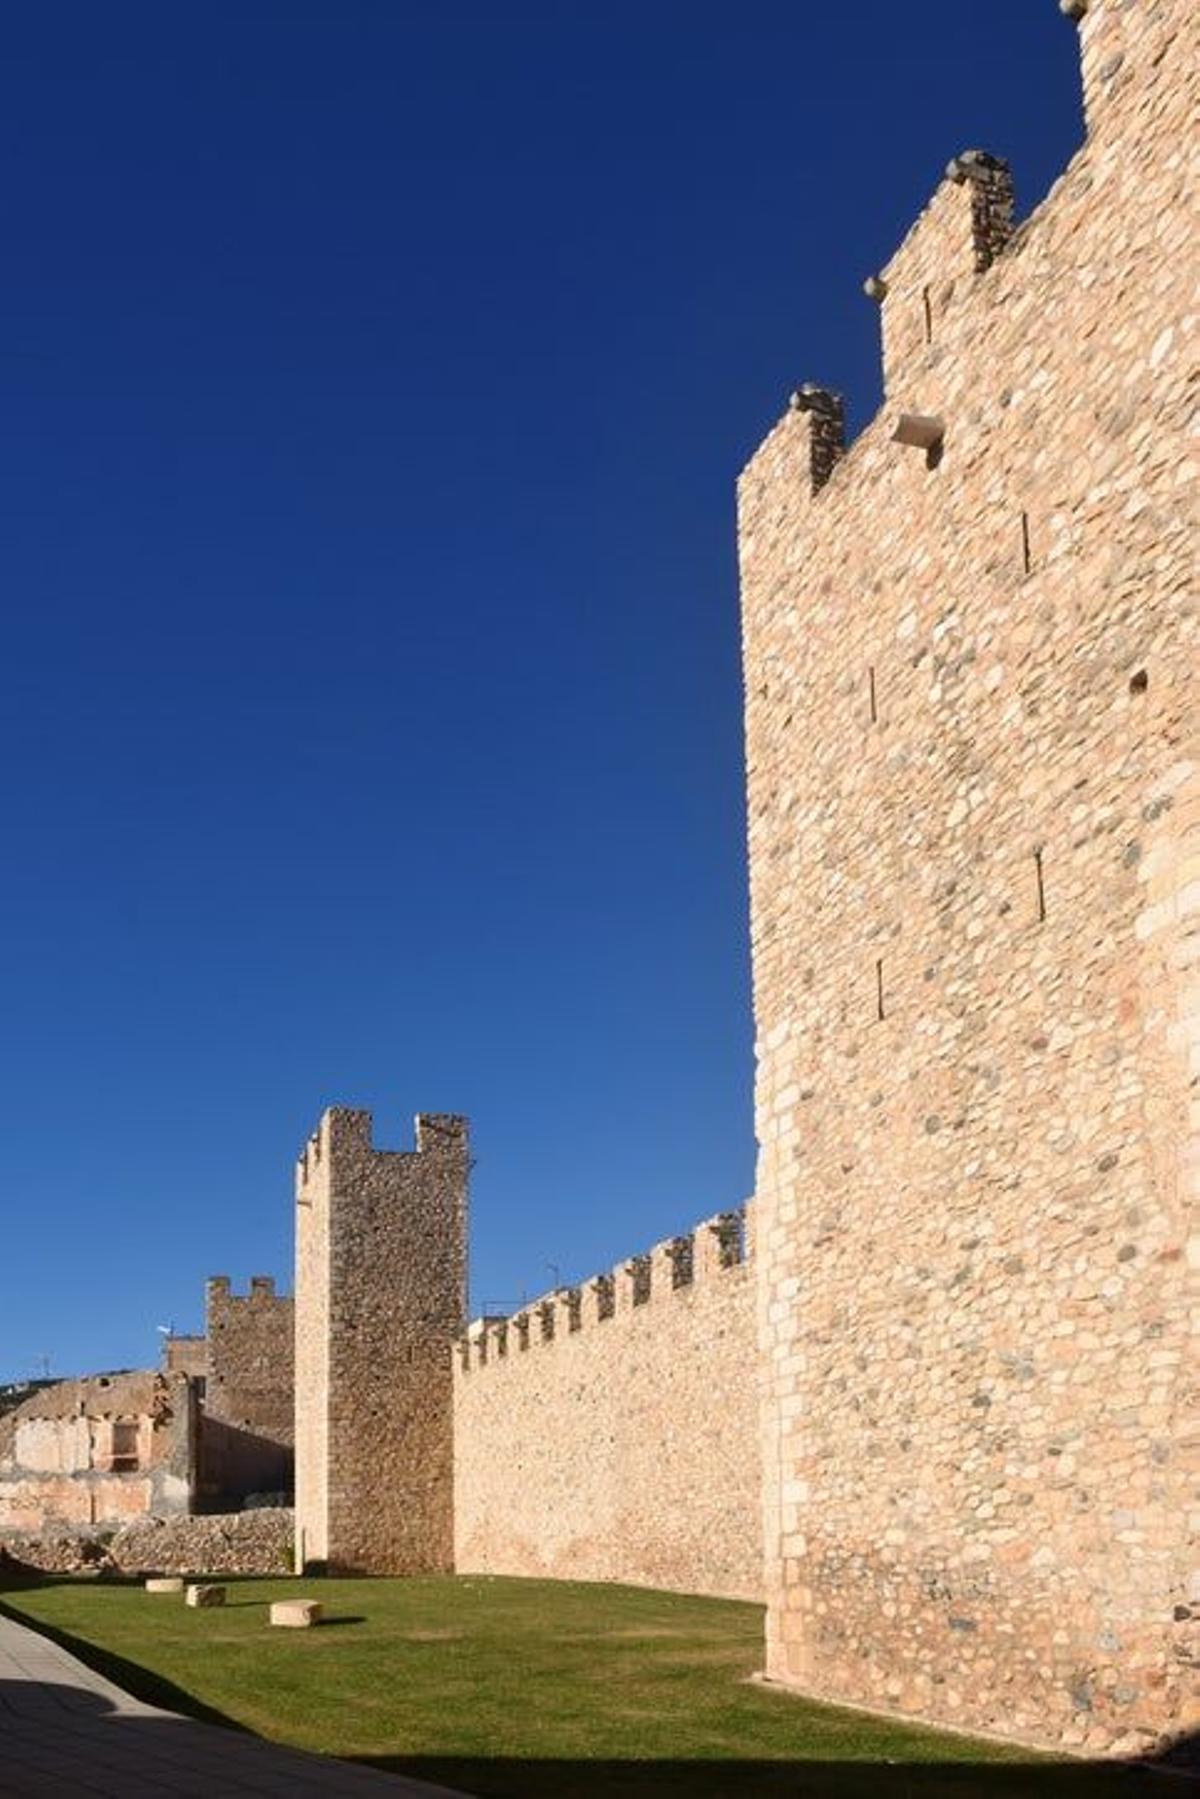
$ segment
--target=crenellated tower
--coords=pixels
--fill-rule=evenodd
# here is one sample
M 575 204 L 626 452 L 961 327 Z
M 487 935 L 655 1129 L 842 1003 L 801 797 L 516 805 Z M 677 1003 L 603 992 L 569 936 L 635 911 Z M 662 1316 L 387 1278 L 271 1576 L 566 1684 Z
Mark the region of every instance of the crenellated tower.
M 296 1168 L 296 1515 L 298 1564 L 345 1572 L 406 1574 L 448 1571 L 453 1567 L 453 1464 L 452 1349 L 465 1321 L 468 1134 L 466 1119 L 442 1113 L 417 1116 L 415 1151 L 378 1150 L 373 1145 L 371 1115 L 367 1111 L 331 1108 L 306 1146 Z

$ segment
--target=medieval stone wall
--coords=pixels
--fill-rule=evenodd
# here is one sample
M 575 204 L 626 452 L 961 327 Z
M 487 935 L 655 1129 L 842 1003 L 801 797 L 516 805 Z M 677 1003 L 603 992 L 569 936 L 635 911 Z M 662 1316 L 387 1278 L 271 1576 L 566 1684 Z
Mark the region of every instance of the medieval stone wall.
M 177 1334 L 172 1332 L 163 1339 L 163 1367 L 165 1372 L 185 1374 L 203 1380 L 207 1378 L 208 1368 L 208 1345 L 206 1336 Z
M 297 1549 L 302 1561 L 341 1570 L 386 1573 L 448 1572 L 453 1565 L 452 1348 L 465 1320 L 468 1147 L 465 1120 L 443 1114 L 418 1116 L 415 1153 L 375 1150 L 370 1113 L 338 1108 L 326 1112 L 297 1167 L 296 1381 Z
M 836 401 L 803 392 L 743 473 L 740 500 L 757 1070 L 759 1327 L 762 1351 L 769 1672 L 813 1693 L 1092 1750 L 1141 1748 L 1184 1724 L 1192 1642 L 1183 1448 L 1188 1212 L 1200 1157 L 1187 1086 L 1200 1068 L 1200 801 L 1185 421 L 1197 263 L 1188 239 L 1187 157 L 1195 120 L 1195 13 L 1179 0 L 1093 0 L 1081 22 L 1089 138 L 1043 206 L 1009 238 L 1004 170 L 987 158 L 959 162 L 884 273 L 885 407 L 840 459 Z
M 252 1276 L 248 1295 L 233 1294 L 227 1277 L 217 1276 L 207 1282 L 205 1386 L 199 1489 L 208 1497 L 241 1498 L 253 1493 L 290 1493 L 293 1479 L 294 1393 L 294 1308 L 292 1298 L 276 1295 L 274 1281 L 268 1276 Z
M 290 1509 L 263 1507 L 233 1513 L 192 1516 L 136 1516 L 121 1524 L 109 1519 L 106 1528 L 88 1528 L 86 1523 L 29 1534 L 6 1533 L 0 1543 L 0 1574 L 33 1570 L 70 1573 L 94 1570 L 131 1575 L 182 1574 L 200 1578 L 221 1575 L 276 1575 L 292 1573 L 294 1554 L 293 1515 Z
M 461 1345 L 454 1390 L 455 1560 L 457 1570 L 631 1583 L 748 1598 L 761 1597 L 762 1571 L 754 1303 L 739 1214 L 725 1214 L 581 1287 L 549 1294 L 512 1319 L 476 1321 Z

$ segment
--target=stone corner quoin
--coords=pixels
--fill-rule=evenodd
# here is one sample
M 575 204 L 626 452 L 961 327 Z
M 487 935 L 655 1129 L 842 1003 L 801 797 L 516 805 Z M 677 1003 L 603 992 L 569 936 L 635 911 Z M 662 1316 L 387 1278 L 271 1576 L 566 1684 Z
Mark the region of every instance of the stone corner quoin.
M 1095 1753 L 1143 1750 L 1183 1730 L 1196 1624 L 1181 1437 L 1200 1046 L 1200 790 L 1185 427 L 1196 264 L 1188 233 L 1187 156 L 1196 114 L 1196 18 L 1185 0 L 1091 0 L 1079 19 L 1088 136 L 1048 199 L 1014 234 L 1006 167 L 982 152 L 958 157 L 871 293 L 881 304 L 886 401 L 848 451 L 835 395 L 803 388 L 739 480 L 757 1082 L 757 1290 L 765 1480 L 768 1673 L 808 1692 Z

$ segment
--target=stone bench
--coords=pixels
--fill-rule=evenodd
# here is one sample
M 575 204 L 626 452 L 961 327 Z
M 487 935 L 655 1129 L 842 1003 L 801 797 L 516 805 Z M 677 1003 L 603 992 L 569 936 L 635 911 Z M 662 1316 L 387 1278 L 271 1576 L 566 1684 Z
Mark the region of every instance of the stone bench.
M 310 1600 L 286 1600 L 270 1604 L 269 1621 L 271 1626 L 297 1628 L 306 1628 L 320 1623 L 322 1615 L 321 1602 Z
M 145 1580 L 144 1585 L 145 1591 L 149 1593 L 183 1593 L 185 1584 L 183 1577 L 150 1577 Z

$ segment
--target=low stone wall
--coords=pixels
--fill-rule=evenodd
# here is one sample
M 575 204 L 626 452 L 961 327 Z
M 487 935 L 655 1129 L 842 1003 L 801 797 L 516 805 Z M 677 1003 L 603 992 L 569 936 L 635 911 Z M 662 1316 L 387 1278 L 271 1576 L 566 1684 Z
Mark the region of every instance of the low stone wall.
M 107 1533 L 63 1530 L 43 1533 L 10 1533 L 0 1540 L 0 1580 L 35 1573 L 73 1573 L 94 1572 L 104 1566 L 107 1552 Z
M 122 1572 L 154 1573 L 257 1574 L 290 1574 L 293 1570 L 294 1512 L 289 1508 L 258 1508 L 238 1513 L 163 1519 L 145 1518 L 119 1530 L 111 1542 L 108 1553 L 112 1567 Z
M 282 1575 L 293 1572 L 294 1514 L 290 1508 L 260 1508 L 239 1513 L 158 1519 L 149 1516 L 113 1530 L 66 1531 L 37 1534 L 12 1533 L 0 1543 L 0 1574 L 9 1567 L 59 1573 L 93 1571 L 126 1574 Z

